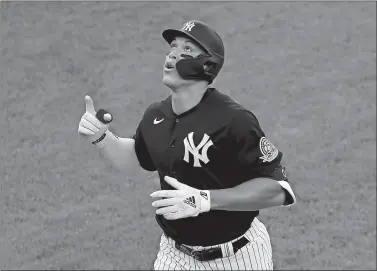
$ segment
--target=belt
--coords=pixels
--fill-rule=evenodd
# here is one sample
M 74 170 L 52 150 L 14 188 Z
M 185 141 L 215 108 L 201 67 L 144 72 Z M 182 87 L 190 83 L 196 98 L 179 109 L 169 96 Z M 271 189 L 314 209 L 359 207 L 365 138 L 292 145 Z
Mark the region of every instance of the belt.
M 175 242 L 175 247 L 180 251 L 187 255 L 191 256 L 197 260 L 200 261 L 208 261 L 217 259 L 223 257 L 221 247 L 212 248 L 208 249 L 200 250 L 195 250 L 185 245 Z M 234 254 L 248 243 L 249 243 L 249 240 L 243 236 L 243 237 L 232 243 Z

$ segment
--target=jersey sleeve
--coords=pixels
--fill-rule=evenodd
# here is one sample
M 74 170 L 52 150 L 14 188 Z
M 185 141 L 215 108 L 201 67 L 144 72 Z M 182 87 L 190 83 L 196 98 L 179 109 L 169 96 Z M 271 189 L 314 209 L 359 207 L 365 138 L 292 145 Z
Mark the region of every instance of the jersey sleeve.
M 149 153 L 147 145 L 143 136 L 143 121 L 148 112 L 151 108 L 151 105 L 146 111 L 144 114 L 143 118 L 140 122 L 137 128 L 135 133 L 132 138 L 135 140 L 135 152 L 140 165 L 144 169 L 148 171 L 155 171 L 157 170 Z
M 246 111 L 246 110 L 233 119 L 230 132 L 234 145 L 236 159 L 241 169 L 245 172 L 245 176 L 252 176 L 252 178 L 263 177 L 274 179 L 279 183 L 286 193 L 286 200 L 283 205 L 290 205 L 296 202 L 296 198 L 290 186 L 286 173 L 285 168 L 282 164 L 283 153 L 268 139 L 261 128 L 257 119 L 250 111 Z
M 238 164 L 251 174 L 260 177 L 265 176 L 273 171 L 278 166 L 282 159 L 283 154 L 267 139 L 265 134 L 261 128 L 257 119 L 250 111 L 245 110 L 238 113 L 233 119 L 231 123 L 230 135 Z

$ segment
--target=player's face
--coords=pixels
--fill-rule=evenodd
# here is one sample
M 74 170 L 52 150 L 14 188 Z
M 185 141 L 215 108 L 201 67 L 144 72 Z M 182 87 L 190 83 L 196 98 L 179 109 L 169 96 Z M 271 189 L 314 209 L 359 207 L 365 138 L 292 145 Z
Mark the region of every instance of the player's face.
M 170 50 L 165 59 L 163 71 L 163 83 L 167 86 L 171 88 L 177 88 L 177 87 L 189 84 L 191 80 L 186 80 L 181 78 L 179 74 L 175 68 L 176 63 L 182 58 L 181 54 L 193 56 L 194 58 L 205 53 L 196 43 L 185 37 L 176 37 L 170 45 Z

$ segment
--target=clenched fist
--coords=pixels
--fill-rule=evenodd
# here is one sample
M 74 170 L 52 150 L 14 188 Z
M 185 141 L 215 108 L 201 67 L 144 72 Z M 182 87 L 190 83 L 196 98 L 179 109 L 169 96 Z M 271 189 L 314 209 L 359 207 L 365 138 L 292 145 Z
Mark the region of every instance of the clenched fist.
M 87 136 L 92 143 L 96 141 L 102 137 L 107 130 L 110 122 L 112 121 L 112 117 L 110 113 L 101 108 L 98 112 L 95 111 L 93 101 L 90 96 L 85 96 L 86 106 L 86 111 L 81 118 L 78 129 L 78 133 Z

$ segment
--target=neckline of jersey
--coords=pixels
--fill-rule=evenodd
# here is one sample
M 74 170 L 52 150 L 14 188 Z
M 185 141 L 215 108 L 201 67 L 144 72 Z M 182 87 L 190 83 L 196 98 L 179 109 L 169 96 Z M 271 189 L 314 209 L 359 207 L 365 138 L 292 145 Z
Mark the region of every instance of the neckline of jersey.
M 215 91 L 217 89 L 213 88 L 207 88 L 207 89 L 203 95 L 203 96 L 197 105 L 196 105 L 190 109 L 180 114 L 177 114 L 173 111 L 172 106 L 172 100 L 170 95 L 170 101 L 169 105 L 170 111 L 173 116 L 173 117 L 177 118 L 181 118 L 191 113 L 196 110 L 202 105 L 205 100 L 209 95 L 210 93 Z

